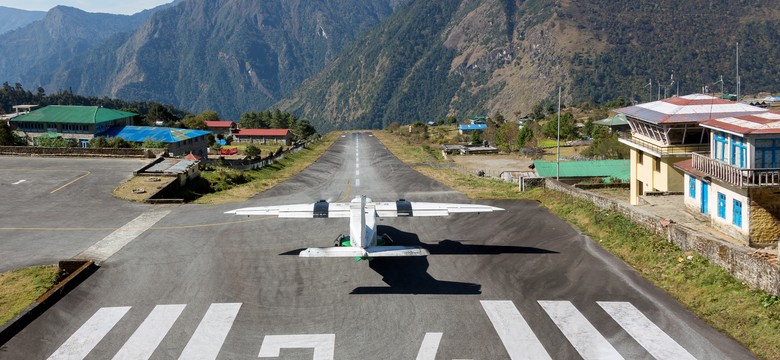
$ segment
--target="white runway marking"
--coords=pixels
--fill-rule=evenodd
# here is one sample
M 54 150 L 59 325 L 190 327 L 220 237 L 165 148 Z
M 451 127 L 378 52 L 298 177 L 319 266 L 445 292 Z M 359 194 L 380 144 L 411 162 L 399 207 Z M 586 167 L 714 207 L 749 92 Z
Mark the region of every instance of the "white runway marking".
M 355 171 L 356 176 L 359 176 L 360 175 L 360 171 L 358 170 Z
M 216 359 L 218 354 L 242 304 L 240 303 L 217 303 L 211 305 L 184 349 L 179 359 L 210 360 Z
M 21 179 L 23 180 L 20 180 L 16 182 L 12 183 L 12 185 L 17 185 L 22 183 L 26 181 L 27 180 Z
M 183 304 L 177 304 L 173 305 L 157 305 L 122 347 L 113 359 L 126 359 L 130 360 L 143 359 L 149 359 L 153 353 L 180 315 L 186 306 Z
M 498 334 L 511 360 L 526 359 L 532 360 L 551 359 L 551 358 L 520 313 L 511 301 L 486 301 L 482 300 L 481 304 Z
M 358 178 L 356 179 L 355 180 L 355 186 L 358 187 L 360 186 L 360 179 Z
M 333 360 L 335 349 L 335 334 L 310 334 L 306 335 L 266 335 L 263 341 L 258 357 L 280 357 L 280 349 L 291 348 L 313 348 L 313 360 Z
M 661 360 L 696 360 L 693 356 L 653 323 L 643 314 L 630 303 L 626 302 L 603 302 L 596 302 L 624 329 L 655 358 Z
M 82 359 L 86 357 L 89 353 L 97 344 L 115 325 L 127 312 L 131 307 L 117 307 L 101 308 L 85 323 L 48 358 L 52 360 L 66 359 L 71 360 Z
M 568 301 L 537 301 L 543 308 L 569 341 L 585 360 L 596 359 L 602 360 L 607 359 L 624 359 L 586 318 Z
M 99 264 L 109 258 L 168 214 L 172 210 L 163 210 L 159 211 L 152 211 L 144 213 L 120 228 L 116 230 L 81 253 L 77 257 L 93 260 Z
M 426 333 L 417 355 L 416 360 L 435 360 L 436 355 L 443 333 Z

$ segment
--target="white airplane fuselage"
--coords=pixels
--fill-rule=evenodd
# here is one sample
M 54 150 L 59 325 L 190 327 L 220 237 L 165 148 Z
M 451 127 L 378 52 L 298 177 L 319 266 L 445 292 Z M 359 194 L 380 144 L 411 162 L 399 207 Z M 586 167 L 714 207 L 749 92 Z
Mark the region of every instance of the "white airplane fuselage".
M 352 200 L 350 204 L 350 230 L 349 237 L 351 246 L 360 248 L 364 248 L 377 245 L 376 222 L 377 215 L 375 206 L 371 200 L 365 196 L 360 196 Z

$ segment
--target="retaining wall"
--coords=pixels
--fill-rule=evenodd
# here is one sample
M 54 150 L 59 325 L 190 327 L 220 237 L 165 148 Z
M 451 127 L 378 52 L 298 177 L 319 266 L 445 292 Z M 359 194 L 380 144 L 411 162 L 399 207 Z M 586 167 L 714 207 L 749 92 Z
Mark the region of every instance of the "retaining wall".
M 49 147 L 27 146 L 0 146 L 0 155 L 41 156 L 62 156 L 85 157 L 125 157 L 140 158 L 149 157 L 154 158 L 156 153 L 164 152 L 164 149 L 119 148 L 91 148 L 69 147 Z
M 646 228 L 686 251 L 695 251 L 706 258 L 711 262 L 720 266 L 728 271 L 736 278 L 744 282 L 751 287 L 763 290 L 771 294 L 780 295 L 780 267 L 777 256 L 758 252 L 753 249 L 736 245 L 693 230 L 674 222 L 674 219 L 666 219 L 639 208 L 617 202 L 609 198 L 576 188 L 549 178 L 545 180 L 545 188 L 568 194 L 572 196 L 593 202 L 599 208 L 618 212 L 625 216 L 635 223 Z

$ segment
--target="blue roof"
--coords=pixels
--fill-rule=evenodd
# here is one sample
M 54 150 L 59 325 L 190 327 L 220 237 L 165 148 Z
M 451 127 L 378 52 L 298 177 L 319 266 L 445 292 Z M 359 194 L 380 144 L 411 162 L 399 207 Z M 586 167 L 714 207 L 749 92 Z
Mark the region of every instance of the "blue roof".
M 158 142 L 170 143 L 174 143 L 202 136 L 211 133 L 211 131 L 161 127 L 133 126 L 115 126 L 96 136 L 111 137 L 119 137 L 130 142 L 143 142 L 147 140 Z
M 487 128 L 487 125 L 485 124 L 469 124 L 467 125 L 459 125 L 459 130 L 483 130 Z

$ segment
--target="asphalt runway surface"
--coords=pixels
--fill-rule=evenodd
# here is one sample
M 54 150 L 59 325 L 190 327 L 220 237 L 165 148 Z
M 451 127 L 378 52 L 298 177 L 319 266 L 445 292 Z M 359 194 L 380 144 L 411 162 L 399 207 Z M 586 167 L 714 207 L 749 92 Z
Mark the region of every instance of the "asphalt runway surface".
M 242 207 L 316 202 L 320 199 L 343 202 L 363 193 L 376 201 L 392 201 L 402 198 L 411 201 L 472 202 L 461 194 L 415 172 L 395 158 L 370 133 L 348 133 L 337 141 L 318 161 L 296 177 L 246 202 L 216 206 L 183 205 L 174 208 L 158 221 L 144 225 L 145 230 L 102 262 L 99 270 L 0 349 L 1 359 L 215 359 L 576 359 L 752 359 L 752 354 L 696 317 L 670 297 L 533 201 L 486 201 L 478 203 L 506 208 L 503 212 L 438 217 L 381 219 L 378 229 L 403 245 L 419 245 L 431 251 L 428 257 L 391 258 L 362 261 L 340 258 L 298 258 L 301 248 L 330 246 L 339 233 L 347 233 L 349 219 L 285 219 L 224 215 L 224 211 Z M 139 214 L 137 206 L 117 207 L 115 216 L 132 220 Z M 100 215 L 93 212 L 81 214 L 87 220 Z M 18 218 L 18 225 L 28 224 L 34 219 Z M 92 236 L 94 242 L 105 238 Z

